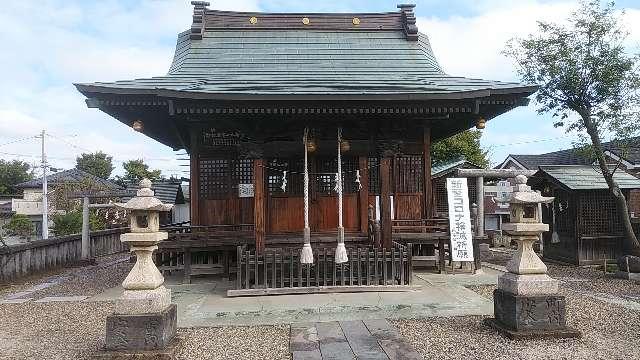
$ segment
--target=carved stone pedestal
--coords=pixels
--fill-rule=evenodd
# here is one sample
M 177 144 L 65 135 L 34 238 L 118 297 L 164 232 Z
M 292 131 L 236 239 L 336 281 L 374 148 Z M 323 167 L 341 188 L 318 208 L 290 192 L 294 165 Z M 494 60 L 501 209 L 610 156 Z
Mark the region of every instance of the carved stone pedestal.
M 573 338 L 581 336 L 580 332 L 566 326 L 566 304 L 564 296 L 556 295 L 516 295 L 497 289 L 494 292 L 494 310 L 495 318 L 485 320 L 486 324 L 498 330 L 510 339 L 540 338 Z
M 106 340 L 105 349 L 109 351 L 141 350 L 146 351 L 163 349 L 170 345 L 176 334 L 177 322 L 177 313 L 175 304 L 170 304 L 164 311 L 155 313 L 135 314 L 112 314 L 107 317 L 106 332 Z

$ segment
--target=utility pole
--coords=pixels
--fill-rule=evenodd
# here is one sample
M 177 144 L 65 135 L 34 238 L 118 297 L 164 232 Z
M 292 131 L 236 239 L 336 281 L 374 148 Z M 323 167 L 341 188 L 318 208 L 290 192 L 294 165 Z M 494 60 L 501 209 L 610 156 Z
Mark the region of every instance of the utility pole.
M 42 204 L 43 209 L 42 218 L 42 238 L 46 240 L 48 237 L 48 195 L 47 174 L 47 170 L 48 166 L 46 157 L 45 142 L 45 130 L 42 130 L 41 134 L 42 146 L 42 168 L 43 172 L 42 179 L 42 193 L 43 191 Z

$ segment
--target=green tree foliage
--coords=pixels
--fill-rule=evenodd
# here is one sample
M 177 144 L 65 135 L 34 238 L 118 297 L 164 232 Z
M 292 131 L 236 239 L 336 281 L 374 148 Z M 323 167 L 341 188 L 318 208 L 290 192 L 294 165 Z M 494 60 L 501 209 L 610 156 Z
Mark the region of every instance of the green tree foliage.
M 578 9 L 567 20 L 566 25 L 543 22 L 538 22 L 538 32 L 523 39 L 513 39 L 507 45 L 505 53 L 514 59 L 519 67 L 519 72 L 523 81 L 541 85 L 536 97 L 540 113 L 551 113 L 556 119 L 554 125 L 579 136 L 578 148 L 588 145 L 618 206 L 619 216 L 624 223 L 627 252 L 640 256 L 640 245 L 632 229 L 625 197 L 613 177 L 616 168 L 608 167 L 602 143 L 603 135 L 611 136 L 614 141 L 623 141 L 637 132 L 640 125 L 640 56 L 628 54 L 624 44 L 628 34 L 622 28 L 622 21 L 612 2 L 602 6 L 600 1 L 582 1 Z
M 100 151 L 93 153 L 84 153 L 76 158 L 76 168 L 85 171 L 101 178 L 106 179 L 110 176 L 114 168 L 112 161 L 112 157 Z
M 434 143 L 431 150 L 432 161 L 434 165 L 456 160 L 463 156 L 468 161 L 482 167 L 489 167 L 488 152 L 481 148 L 480 141 L 482 134 L 481 130 L 469 130 L 464 132 Z
M 17 194 L 19 191 L 15 187 L 15 185 L 32 179 L 33 175 L 30 169 L 30 165 L 26 162 L 15 160 L 11 161 L 7 161 L 0 159 L 0 194 Z
M 119 176 L 116 181 L 122 185 L 133 183 L 137 183 L 144 178 L 147 178 L 153 181 L 160 179 L 161 175 L 161 170 L 149 170 L 149 166 L 141 159 L 131 160 L 123 163 L 123 167 L 125 171 L 125 175 L 121 177 Z
M 8 235 L 17 236 L 24 238 L 29 238 L 35 234 L 35 229 L 34 225 L 28 217 L 28 216 L 20 214 L 15 214 L 5 226 L 4 224 L 4 228 Z
M 63 214 L 57 214 L 53 216 L 53 231 L 56 236 L 62 236 L 81 233 L 82 231 L 82 210 L 74 210 Z M 90 228 L 92 231 L 105 229 L 105 223 L 104 219 L 98 216 L 94 212 L 90 212 Z

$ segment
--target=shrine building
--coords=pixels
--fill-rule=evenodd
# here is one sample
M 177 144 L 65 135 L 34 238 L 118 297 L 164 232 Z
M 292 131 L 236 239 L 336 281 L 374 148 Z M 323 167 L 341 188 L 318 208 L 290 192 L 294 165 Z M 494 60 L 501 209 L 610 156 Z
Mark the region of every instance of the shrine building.
M 268 13 L 209 10 L 207 2 L 195 1 L 191 28 L 179 34 L 172 63 L 166 75 L 140 79 L 76 84 L 90 108 L 96 108 L 153 139 L 176 150 L 184 149 L 190 155 L 190 227 L 175 232 L 174 242 L 189 236 L 189 242 L 173 246 L 183 257 L 197 251 L 224 249 L 228 254 L 219 258 L 227 267 L 246 251 L 264 254 L 271 248 L 301 248 L 305 242 L 313 248 L 314 264 L 323 253 L 332 255 L 336 244 L 344 243 L 350 255 L 352 246 L 392 249 L 394 220 L 429 220 L 436 215 L 430 153 L 432 143 L 475 127 L 484 129 L 485 123 L 527 102 L 538 87 L 515 83 L 459 77 L 447 74 L 433 53 L 428 36 L 417 29 L 414 5 L 400 4 L 397 11 L 378 13 Z M 187 271 L 195 260 L 189 257 L 181 266 Z M 310 278 L 323 276 L 314 269 Z M 475 61 L 472 53 L 467 61 Z

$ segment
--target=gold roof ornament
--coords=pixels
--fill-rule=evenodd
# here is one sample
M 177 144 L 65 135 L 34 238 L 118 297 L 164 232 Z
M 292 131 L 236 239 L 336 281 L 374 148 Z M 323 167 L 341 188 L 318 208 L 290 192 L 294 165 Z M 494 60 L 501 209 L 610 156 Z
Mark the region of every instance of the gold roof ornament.
M 359 25 L 360 23 L 360 19 L 358 17 L 354 17 L 352 20 L 353 25 Z
M 253 25 L 255 25 L 257 22 L 258 21 L 257 17 L 253 16 L 251 18 L 250 16 L 249 22 Z
M 305 25 L 309 25 L 310 21 L 308 17 L 303 17 L 302 19 L 302 23 Z
M 481 117 L 477 120 L 476 127 L 476 128 L 480 130 L 485 129 L 486 125 L 486 120 L 482 117 Z

